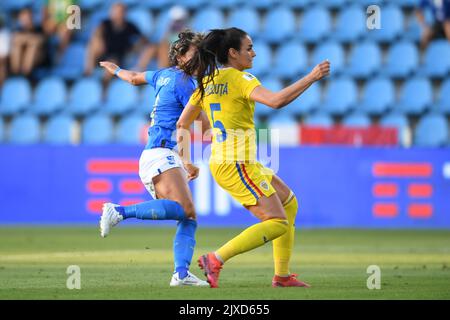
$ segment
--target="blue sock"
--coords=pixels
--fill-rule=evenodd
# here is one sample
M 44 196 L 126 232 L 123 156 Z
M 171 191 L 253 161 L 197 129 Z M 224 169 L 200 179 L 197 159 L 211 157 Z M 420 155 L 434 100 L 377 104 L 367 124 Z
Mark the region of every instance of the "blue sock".
M 177 230 L 175 235 L 173 247 L 174 252 L 175 272 L 179 272 L 179 277 L 182 279 L 187 276 L 187 272 L 189 268 L 192 258 L 196 242 L 195 239 L 195 234 L 197 226 L 197 221 L 190 219 L 185 219 L 178 222 L 177 226 Z
M 174 201 L 165 199 L 157 199 L 133 205 L 125 206 L 119 206 L 115 209 L 122 215 L 124 219 L 135 218 L 145 220 L 181 220 L 185 218 L 185 214 L 182 206 L 178 203 Z

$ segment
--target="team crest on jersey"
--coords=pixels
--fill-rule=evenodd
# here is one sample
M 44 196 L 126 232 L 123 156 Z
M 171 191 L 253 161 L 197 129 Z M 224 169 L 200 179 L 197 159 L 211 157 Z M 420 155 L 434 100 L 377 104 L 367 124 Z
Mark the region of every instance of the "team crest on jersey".
M 248 73 L 245 73 L 243 76 L 243 78 L 249 81 L 253 80 L 255 77 L 252 75 Z
M 269 190 L 269 186 L 267 182 L 266 181 L 262 181 L 260 184 L 260 187 L 267 191 Z

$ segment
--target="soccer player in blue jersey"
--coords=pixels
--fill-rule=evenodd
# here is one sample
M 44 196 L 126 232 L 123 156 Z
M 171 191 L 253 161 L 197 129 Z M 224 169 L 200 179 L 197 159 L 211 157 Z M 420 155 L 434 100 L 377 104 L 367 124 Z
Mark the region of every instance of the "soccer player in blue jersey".
M 177 229 L 173 245 L 175 269 L 169 286 L 208 286 L 207 282 L 201 280 L 188 271 L 195 246 L 195 234 L 197 226 L 196 215 L 191 193 L 187 181 L 197 178 L 200 169 L 193 165 L 184 166 L 177 152 L 172 149 L 177 146 L 175 133 L 176 123 L 196 86 L 194 79 L 188 76 L 182 71 L 182 67 L 194 54 L 196 50 L 196 44 L 201 40 L 202 35 L 187 30 L 180 33 L 178 40 L 173 43 L 169 52 L 171 67 L 155 71 L 137 72 L 122 69 L 113 63 L 106 61 L 99 62 L 106 70 L 133 85 L 141 85 L 148 84 L 155 88 L 156 100 L 151 116 L 151 122 L 148 132 L 148 142 L 140 158 L 139 165 L 139 174 L 142 181 L 154 200 L 128 206 L 120 206 L 116 204 L 104 203 L 100 224 L 101 237 L 106 237 L 109 233 L 111 228 L 123 220 L 130 218 L 160 220 L 178 220 Z M 206 116 L 203 122 L 209 126 Z

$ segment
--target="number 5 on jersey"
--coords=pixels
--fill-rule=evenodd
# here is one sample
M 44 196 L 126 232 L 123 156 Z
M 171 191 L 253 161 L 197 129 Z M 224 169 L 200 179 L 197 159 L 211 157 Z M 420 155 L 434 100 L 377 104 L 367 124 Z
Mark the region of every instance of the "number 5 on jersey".
M 212 103 L 210 104 L 212 123 L 213 121 L 213 127 L 218 129 L 221 131 L 221 135 L 217 134 L 216 139 L 218 142 L 222 142 L 226 140 L 227 139 L 227 135 L 226 130 L 223 124 L 220 120 L 215 120 L 214 116 L 214 112 L 217 111 L 221 111 L 221 107 L 219 103 Z

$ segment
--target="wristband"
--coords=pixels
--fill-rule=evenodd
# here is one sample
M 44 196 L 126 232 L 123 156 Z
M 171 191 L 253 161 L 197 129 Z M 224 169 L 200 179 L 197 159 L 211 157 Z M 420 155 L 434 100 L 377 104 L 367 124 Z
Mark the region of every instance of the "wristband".
M 115 71 L 114 74 L 115 75 L 117 76 L 118 72 L 122 70 L 119 66 Z

